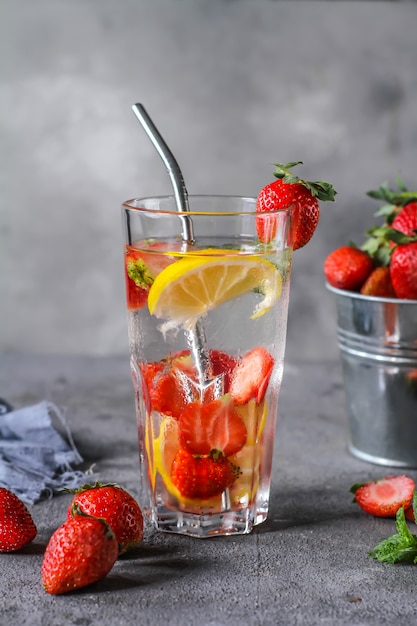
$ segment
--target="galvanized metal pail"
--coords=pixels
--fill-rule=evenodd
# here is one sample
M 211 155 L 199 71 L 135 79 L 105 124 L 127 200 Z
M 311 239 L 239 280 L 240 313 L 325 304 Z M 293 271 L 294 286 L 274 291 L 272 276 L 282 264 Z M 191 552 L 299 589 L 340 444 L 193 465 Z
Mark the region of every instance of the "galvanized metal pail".
M 338 342 L 343 368 L 350 436 L 349 450 L 355 456 L 372 463 L 395 467 L 417 468 L 417 301 L 372 297 L 337 289 L 326 285 L 336 296 Z

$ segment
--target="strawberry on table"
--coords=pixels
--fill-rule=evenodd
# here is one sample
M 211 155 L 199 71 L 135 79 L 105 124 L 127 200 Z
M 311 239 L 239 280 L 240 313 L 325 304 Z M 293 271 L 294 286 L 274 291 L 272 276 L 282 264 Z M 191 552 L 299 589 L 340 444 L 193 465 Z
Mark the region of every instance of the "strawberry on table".
M 262 401 L 265 395 L 274 364 L 274 360 L 271 354 L 265 348 L 258 346 L 247 352 L 235 368 L 232 374 L 232 378 L 230 386 L 230 393 L 236 404 L 241 405 L 245 404 L 254 398 L 258 404 Z
M 0 552 L 11 552 L 19 550 L 34 539 L 37 533 L 37 528 L 27 507 L 12 491 L 0 486 Z
M 143 539 L 143 517 L 141 509 L 135 499 L 125 490 L 117 485 L 96 483 L 92 485 L 85 485 L 76 491 L 67 511 L 67 519 L 84 514 L 105 520 L 112 530 L 117 540 L 120 554 L 137 547 Z
M 69 519 L 56 530 L 51 537 L 45 551 L 42 567 L 42 579 L 45 591 L 51 594 L 63 594 L 92 584 L 104 578 L 109 572 L 117 559 L 119 552 L 117 541 L 111 529 L 102 519 L 82 515 L 78 515 Z
M 398 510 L 402 507 L 406 510 L 411 505 L 415 488 L 415 484 L 413 479 L 405 475 L 388 476 L 381 479 L 361 484 L 356 484 L 352 486 L 350 490 L 355 495 L 354 500 L 366 513 L 380 517 L 395 517 Z
M 239 474 L 239 469 L 235 466 L 221 453 L 217 451 L 207 456 L 195 456 L 186 450 L 180 448 L 175 457 L 171 469 L 171 480 L 183 497 L 188 498 L 207 499 L 220 494 L 226 489 L 232 486 Z
M 180 445 L 192 454 L 199 455 L 208 455 L 214 451 L 219 451 L 226 457 L 236 453 L 245 445 L 247 436 L 246 426 L 234 407 L 233 399 L 228 395 L 203 405 L 199 402 L 190 403 L 181 414 L 179 421 L 179 435 Z
M 260 215 L 263 213 L 277 210 L 292 208 L 293 240 L 293 249 L 295 250 L 307 244 L 311 238 L 318 224 L 320 213 L 319 201 L 333 201 L 336 192 L 331 184 L 322 181 L 310 182 L 299 178 L 290 171 L 293 167 L 303 162 L 292 162 L 287 164 L 275 163 L 276 169 L 273 174 L 277 179 L 264 187 L 258 195 L 256 209 L 260 213 L 256 223 L 258 237 L 262 243 L 268 243 L 276 236 L 277 220 L 274 215 Z
M 342 246 L 332 251 L 326 258 L 324 264 L 324 274 L 329 284 L 334 287 L 343 290 L 358 291 L 362 286 L 371 273 L 374 268 L 373 260 L 368 253 L 353 246 Z

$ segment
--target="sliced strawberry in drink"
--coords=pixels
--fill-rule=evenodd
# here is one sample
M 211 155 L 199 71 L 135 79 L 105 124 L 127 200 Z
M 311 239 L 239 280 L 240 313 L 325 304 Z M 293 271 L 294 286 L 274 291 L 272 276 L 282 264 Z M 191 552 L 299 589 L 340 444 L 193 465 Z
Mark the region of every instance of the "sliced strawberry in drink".
M 170 361 L 164 359 L 158 362 L 153 362 L 142 365 L 141 370 L 149 398 L 150 404 L 150 409 L 166 415 L 170 415 L 177 418 L 186 406 L 187 399 L 184 391 L 175 373 L 172 369 Z
M 247 436 L 246 426 L 234 407 L 232 398 L 228 395 L 203 405 L 199 402 L 193 402 L 187 405 L 179 419 L 180 437 L 180 445 L 191 453 L 197 455 L 208 455 L 214 450 L 222 452 L 227 457 L 237 452 L 245 445 Z
M 138 286 L 128 275 L 125 269 L 126 292 L 127 302 L 127 306 L 128 310 L 133 311 L 142 308 L 146 305 L 147 301 L 148 294 L 148 290 Z
M 125 246 L 125 276 L 126 282 L 127 304 L 129 310 L 135 310 L 146 306 L 148 294 L 156 276 L 164 269 L 173 262 L 174 258 L 167 253 L 177 250 L 179 244 L 175 242 L 171 244 L 164 242 L 143 243 L 137 242 L 138 246 L 142 245 L 145 249 L 140 249 L 134 246 Z
M 209 354 L 212 367 L 213 376 L 223 375 L 224 393 L 228 393 L 230 386 L 231 379 L 232 373 L 237 363 L 238 362 L 236 358 L 230 355 L 225 352 L 218 350 L 211 350 Z
M 402 505 L 406 509 L 410 508 L 415 488 L 415 484 L 413 480 L 405 475 L 390 476 L 360 485 L 353 485 L 350 490 L 355 496 L 354 500 L 366 513 L 380 517 L 394 517 Z
M 236 403 L 239 405 L 247 404 L 253 397 L 259 405 L 265 395 L 274 364 L 274 360 L 271 354 L 263 347 L 255 347 L 244 355 L 242 359 L 234 369 L 230 386 L 230 393 Z

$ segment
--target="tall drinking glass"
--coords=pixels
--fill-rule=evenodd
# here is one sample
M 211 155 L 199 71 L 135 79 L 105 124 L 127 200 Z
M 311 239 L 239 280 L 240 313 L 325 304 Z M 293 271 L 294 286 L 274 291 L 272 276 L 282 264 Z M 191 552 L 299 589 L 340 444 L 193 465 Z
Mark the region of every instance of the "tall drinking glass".
M 143 507 L 148 510 L 156 529 L 199 537 L 248 533 L 267 518 L 278 399 L 283 372 L 292 253 L 291 228 L 291 210 L 256 214 L 256 198 L 224 196 L 189 196 L 189 213 L 179 213 L 173 196 L 129 200 L 122 206 L 125 241 L 125 267 L 131 370 L 135 394 Z M 256 233 L 261 226 L 264 240 L 266 230 L 268 243 L 262 243 Z

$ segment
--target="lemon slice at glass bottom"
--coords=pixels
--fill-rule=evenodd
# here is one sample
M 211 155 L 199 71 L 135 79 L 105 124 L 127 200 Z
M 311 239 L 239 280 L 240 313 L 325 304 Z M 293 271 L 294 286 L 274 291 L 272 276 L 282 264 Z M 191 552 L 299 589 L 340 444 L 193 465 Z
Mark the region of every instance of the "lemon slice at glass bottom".
M 159 318 L 173 320 L 179 324 L 202 316 L 219 305 L 253 290 L 257 291 L 264 296 L 254 310 L 251 320 L 259 317 L 271 308 L 280 296 L 282 287 L 281 272 L 269 261 L 256 256 L 232 256 L 229 251 L 217 256 L 211 250 L 203 251 L 198 254 L 194 253 L 171 264 L 157 275 L 148 295 L 149 312 Z

